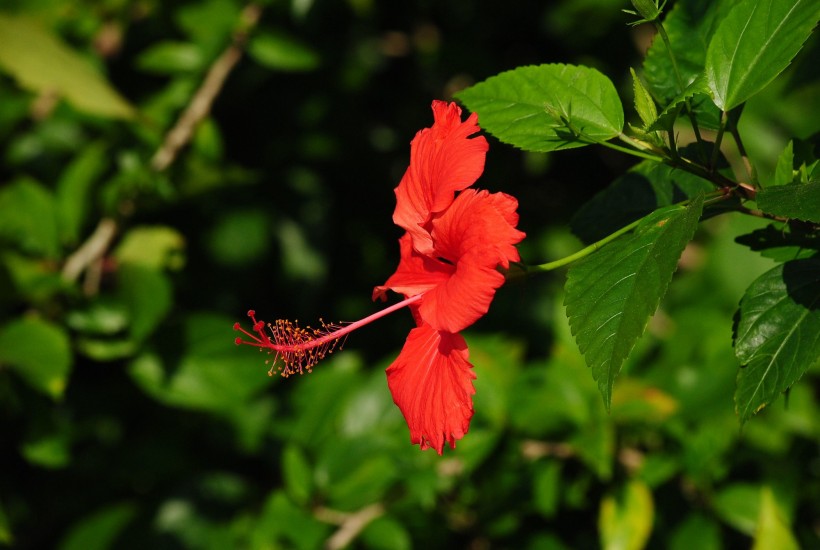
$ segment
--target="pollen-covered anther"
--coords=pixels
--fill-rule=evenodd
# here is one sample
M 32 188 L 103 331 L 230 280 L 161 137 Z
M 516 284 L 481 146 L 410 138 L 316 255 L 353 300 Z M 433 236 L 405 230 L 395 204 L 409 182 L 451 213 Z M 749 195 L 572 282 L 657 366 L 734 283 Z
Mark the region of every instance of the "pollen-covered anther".
M 343 327 L 335 324 L 327 324 L 320 319 L 321 328 L 300 327 L 297 321 L 279 319 L 272 323 L 266 323 L 255 318 L 255 313 L 252 309 L 248 314 L 253 324 L 253 332 L 247 331 L 237 323 L 233 328 L 243 333 L 249 339 L 237 338 L 235 343 L 249 345 L 264 349 L 274 358 L 265 362 L 271 366 L 267 374 L 272 375 L 276 372 L 285 377 L 298 373 L 310 372 L 317 363 L 337 348 L 341 349 L 347 333 L 335 335 L 336 331 Z

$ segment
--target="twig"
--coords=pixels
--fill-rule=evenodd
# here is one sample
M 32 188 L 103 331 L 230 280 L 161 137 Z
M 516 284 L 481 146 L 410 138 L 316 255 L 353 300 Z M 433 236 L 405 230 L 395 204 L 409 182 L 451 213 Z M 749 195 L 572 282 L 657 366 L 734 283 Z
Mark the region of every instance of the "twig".
M 151 161 L 151 167 L 154 171 L 161 172 L 168 168 L 174 161 L 178 153 L 190 140 L 197 126 L 209 113 L 215 99 L 221 90 L 228 76 L 241 57 L 249 32 L 257 23 L 261 14 L 261 7 L 251 3 L 242 12 L 242 28 L 234 36 L 232 44 L 221 54 L 211 66 L 202 84 L 174 127 L 168 132 L 162 145 L 156 152 Z
M 87 240 L 73 253 L 70 255 L 63 266 L 62 275 L 63 280 L 70 282 L 74 282 L 87 267 L 96 261 L 102 258 L 115 236 L 117 231 L 117 224 L 115 220 L 111 218 L 102 218 L 97 227 Z
M 370 522 L 384 514 L 385 510 L 381 503 L 374 503 L 352 513 L 346 513 L 324 508 L 320 508 L 315 511 L 316 517 L 322 521 L 339 525 L 339 529 L 325 542 L 325 549 L 330 550 L 336 550 L 345 547 L 351 543 L 355 538 Z

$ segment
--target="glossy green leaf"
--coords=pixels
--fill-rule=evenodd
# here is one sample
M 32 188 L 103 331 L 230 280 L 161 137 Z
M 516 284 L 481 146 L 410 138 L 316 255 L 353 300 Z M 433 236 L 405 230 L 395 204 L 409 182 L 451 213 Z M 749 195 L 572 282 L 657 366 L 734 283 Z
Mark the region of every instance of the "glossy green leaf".
M 787 67 L 806 41 L 820 18 L 820 4 L 815 0 L 743 0 L 733 8 L 720 24 L 710 42 L 706 56 L 705 73 L 716 105 L 724 111 L 733 109 L 760 91 Z
M 59 255 L 60 245 L 57 221 L 57 210 L 53 194 L 39 183 L 28 179 L 20 179 L 0 189 L 0 242 L 5 241 L 12 242 L 23 252 L 55 258 Z
M 820 182 L 813 183 L 771 186 L 760 190 L 757 195 L 757 202 L 760 209 L 769 214 L 811 222 L 820 223 Z
M 164 41 L 153 45 L 141 53 L 136 60 L 137 65 L 142 71 L 164 74 L 172 74 L 183 72 L 196 72 L 206 67 L 206 59 L 201 49 L 195 43 Z
M 480 126 L 503 142 L 528 151 L 543 152 L 584 146 L 592 141 L 606 141 L 618 135 L 623 128 L 624 116 L 622 104 L 613 84 L 605 75 L 589 67 L 558 64 L 547 64 L 536 66 L 525 66 L 499 74 L 460 92 L 455 96 L 471 110 L 478 113 Z
M 674 122 L 680 115 L 687 101 L 692 105 L 701 105 L 703 100 L 695 101 L 695 97 L 700 95 L 704 99 L 710 102 L 712 101 L 707 97 L 708 89 L 705 78 L 697 77 L 680 93 L 671 99 L 654 121 L 647 125 L 646 131 L 656 131 L 660 130 L 673 131 Z
M 248 52 L 250 56 L 263 66 L 271 69 L 285 71 L 309 71 L 318 67 L 320 63 L 320 58 L 316 51 L 296 39 L 281 32 L 263 31 L 254 35 L 248 45 Z
M 760 502 L 760 511 L 757 522 L 757 527 L 754 537 L 754 543 L 751 550 L 765 550 L 775 548 L 779 550 L 799 550 L 800 546 L 797 541 L 776 501 L 775 496 L 771 488 L 766 486 L 761 489 Z
M 630 68 L 633 81 L 633 89 L 635 109 L 644 124 L 644 127 L 648 127 L 657 119 L 658 115 L 657 108 L 650 94 L 634 70 Z
M 75 524 L 59 545 L 58 550 L 105 550 L 113 547 L 117 537 L 129 522 L 137 515 L 138 509 L 133 503 L 126 502 L 124 503 L 110 504 L 86 516 L 79 522 Z
M 632 234 L 620 238 L 575 264 L 569 269 L 566 286 L 565 306 L 572 331 L 603 397 L 605 405 L 609 408 L 614 381 L 623 363 L 639 337 L 643 334 L 649 318 L 657 308 L 677 267 L 678 260 L 684 248 L 694 234 L 703 206 L 703 196 L 699 195 L 687 207 L 675 206 L 660 209 L 645 218 Z
M 87 60 L 73 50 L 58 37 L 33 20 L 23 17 L 0 14 L 0 34 L 3 38 L 3 46 L 0 50 L 0 66 L 17 79 L 21 86 L 37 93 L 58 93 L 79 110 L 102 117 L 131 118 L 135 115 L 134 109 Z
M 652 161 L 642 161 L 614 181 L 580 208 L 570 222 L 571 229 L 581 240 L 587 243 L 595 242 L 661 207 L 669 206 L 687 199 L 693 198 L 700 193 L 706 193 L 714 189 L 714 185 L 706 180 L 687 172 Z
M 68 336 L 62 328 L 44 320 L 33 318 L 24 318 L 10 323 L 0 328 L 0 364 L 11 366 L 31 387 L 48 395 L 55 399 L 61 397 L 65 389 L 72 362 L 72 358 Z
M 605 550 L 638 550 L 643 549 L 651 534 L 654 517 L 654 505 L 651 492 L 645 484 L 636 480 L 631 480 L 618 495 L 606 495 L 601 502 L 598 522 L 601 542 L 601 547 Z
M 735 399 L 736 409 L 742 422 L 773 401 L 800 378 L 804 372 L 819 361 L 820 337 L 820 258 L 789 261 L 763 274 L 750 285 L 740 304 L 739 317 L 735 333 L 735 353 L 742 366 L 738 375 Z

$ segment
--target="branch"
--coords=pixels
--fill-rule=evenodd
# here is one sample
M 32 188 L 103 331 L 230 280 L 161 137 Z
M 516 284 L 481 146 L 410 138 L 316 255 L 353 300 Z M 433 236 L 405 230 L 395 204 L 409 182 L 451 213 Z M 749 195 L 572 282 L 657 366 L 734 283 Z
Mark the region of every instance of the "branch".
M 102 258 L 116 235 L 117 229 L 117 224 L 115 220 L 111 218 L 102 218 L 97 227 L 87 240 L 76 250 L 70 255 L 63 266 L 62 275 L 63 280 L 69 282 L 74 282 L 85 269 L 94 262 Z
M 320 508 L 315 511 L 315 515 L 319 520 L 339 525 L 339 529 L 325 542 L 325 549 L 330 550 L 336 550 L 348 546 L 363 529 L 372 521 L 385 513 L 384 506 L 380 503 L 374 503 L 350 514 L 333 510 L 326 508 Z
M 241 15 L 242 24 L 241 29 L 234 35 L 232 44 L 217 58 L 210 68 L 202 84 L 174 127 L 168 132 L 162 145 L 156 152 L 151 161 L 151 167 L 154 171 L 161 172 L 168 168 L 174 161 L 178 153 L 190 140 L 197 126 L 210 112 L 213 102 L 221 90 L 228 76 L 241 57 L 250 31 L 257 23 L 261 14 L 261 7 L 255 4 L 247 5 Z

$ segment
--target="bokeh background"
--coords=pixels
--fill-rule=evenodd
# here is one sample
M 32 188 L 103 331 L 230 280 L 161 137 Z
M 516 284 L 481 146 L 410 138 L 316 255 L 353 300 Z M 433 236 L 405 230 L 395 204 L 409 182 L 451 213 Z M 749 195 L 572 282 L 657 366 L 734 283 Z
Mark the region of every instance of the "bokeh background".
M 567 329 L 562 304 L 563 271 L 502 288 L 489 314 L 465 333 L 476 372 L 475 416 L 469 434 L 442 457 L 410 445 L 407 427 L 390 397 L 384 374 L 413 324 L 408 312 L 399 312 L 350 336 L 344 348 L 303 377 L 269 379 L 263 355 L 234 345 L 232 326 L 252 307 L 264 320 L 353 321 L 377 310 L 369 296 L 397 267 L 399 229 L 392 224 L 393 190 L 407 166 L 411 137 L 432 122 L 430 102 L 505 70 L 526 64 L 569 63 L 593 66 L 614 80 L 630 110 L 630 67 L 639 67 L 652 29 L 628 26 L 627 3 L 613 0 L 400 2 L 305 0 L 104 1 L 12 0 L 0 7 L 0 544 L 17 548 L 591 548 L 731 548 L 787 541 L 813 547 L 820 532 L 820 475 L 817 371 L 810 372 L 791 393 L 740 429 L 731 401 L 737 369 L 731 346 L 731 318 L 746 285 L 774 264 L 734 244 L 734 237 L 764 224 L 728 215 L 707 221 L 685 253 L 669 294 L 619 377 L 609 415 Z M 520 200 L 523 260 L 532 264 L 557 259 L 580 248 L 567 227 L 574 211 L 636 162 L 602 147 L 526 155 L 489 138 L 490 149 L 479 187 L 512 194 Z M 752 156 L 765 174 L 791 136 L 807 138 L 818 129 L 815 39 L 792 69 L 748 105 L 741 124 Z M 155 165 L 155 154 L 225 50 L 240 52 L 206 115 L 167 168 Z M 97 255 L 78 254 L 89 241 Z

